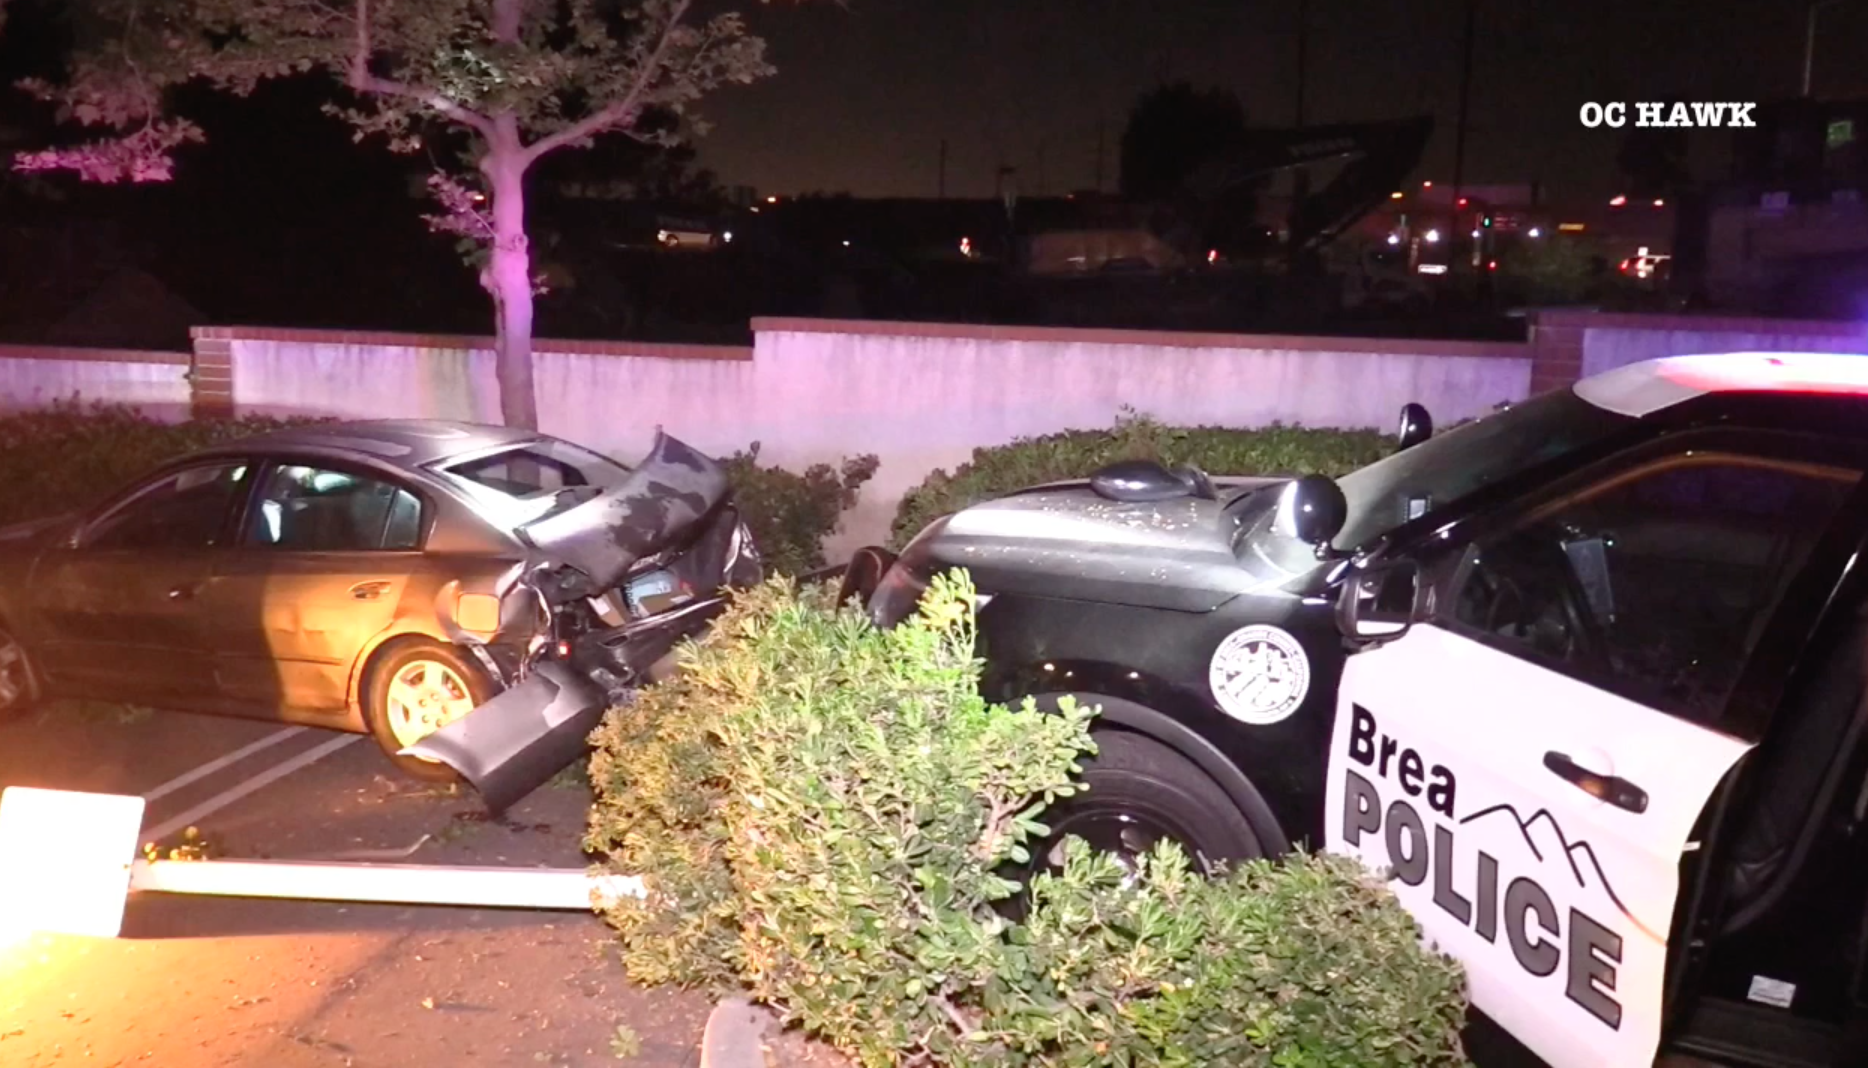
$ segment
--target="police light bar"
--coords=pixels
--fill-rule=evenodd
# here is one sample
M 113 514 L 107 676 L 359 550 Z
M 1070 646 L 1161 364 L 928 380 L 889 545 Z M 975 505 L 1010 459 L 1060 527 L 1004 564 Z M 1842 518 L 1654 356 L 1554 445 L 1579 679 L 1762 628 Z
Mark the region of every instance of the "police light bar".
M 1659 374 L 1671 382 L 1706 392 L 1756 391 L 1854 394 L 1868 393 L 1868 355 L 1803 352 L 1742 352 L 1671 357 L 1659 361 Z
M 1737 352 L 1666 357 L 1630 364 L 1583 379 L 1572 388 L 1582 398 L 1611 411 L 1641 417 L 1701 395 L 1720 392 L 1760 392 L 1868 395 L 1868 355 L 1800 352 Z
M 640 878 L 571 869 L 529 869 L 383 863 L 255 860 L 148 861 L 135 855 L 146 803 L 139 797 L 10 786 L 0 793 L 0 855 L 27 859 L 0 867 L 0 920 L 24 930 L 101 937 L 119 936 L 128 895 L 134 892 L 473 907 L 581 911 L 646 894 Z

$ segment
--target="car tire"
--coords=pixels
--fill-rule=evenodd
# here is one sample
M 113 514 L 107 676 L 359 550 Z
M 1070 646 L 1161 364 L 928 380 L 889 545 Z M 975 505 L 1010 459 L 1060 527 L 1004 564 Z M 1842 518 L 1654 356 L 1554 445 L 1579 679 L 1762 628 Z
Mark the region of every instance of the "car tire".
M 1073 835 L 1118 854 L 1126 866 L 1163 836 L 1179 842 L 1198 870 L 1212 875 L 1221 864 L 1228 866 L 1263 857 L 1266 852 L 1248 819 L 1220 786 L 1195 763 L 1159 741 L 1127 730 L 1102 730 L 1092 735 L 1099 752 L 1083 761 L 1080 779 L 1089 789 L 1051 804 L 1038 818 L 1051 831 L 1044 839 L 1029 843 L 1031 861 L 1015 870 L 1004 869 L 1003 876 L 1022 883 L 1041 872 L 1061 868 L 1063 840 Z M 1021 892 L 1002 904 L 1001 911 L 1014 920 L 1021 920 L 1030 903 Z M 1128 836 L 1140 831 L 1139 840 Z
M 489 700 L 496 692 L 482 669 L 448 645 L 424 639 L 397 645 L 383 652 L 371 666 L 363 689 L 362 713 L 369 732 L 392 763 L 405 774 L 424 781 L 449 783 L 461 781 L 458 773 L 443 763 L 400 754 L 404 747 Z M 436 719 L 430 726 L 418 722 L 425 711 L 434 711 Z M 424 697 L 434 703 L 425 708 L 418 703 Z
M 0 724 L 18 717 L 33 709 L 41 694 L 39 683 L 24 645 L 7 629 L 0 627 Z

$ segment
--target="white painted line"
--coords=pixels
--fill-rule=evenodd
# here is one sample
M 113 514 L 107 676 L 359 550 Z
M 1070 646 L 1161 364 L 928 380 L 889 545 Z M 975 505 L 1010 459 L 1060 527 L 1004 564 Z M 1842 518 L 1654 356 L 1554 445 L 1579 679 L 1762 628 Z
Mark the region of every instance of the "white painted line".
M 152 802 L 218 771 L 249 756 L 304 732 L 309 728 L 293 727 L 276 732 L 197 767 L 146 792 L 142 796 L 146 802 Z
M 345 735 L 318 746 L 245 781 L 146 831 L 141 836 L 144 841 L 158 841 L 197 822 L 202 818 L 219 810 L 262 788 L 347 746 L 363 740 L 362 735 Z

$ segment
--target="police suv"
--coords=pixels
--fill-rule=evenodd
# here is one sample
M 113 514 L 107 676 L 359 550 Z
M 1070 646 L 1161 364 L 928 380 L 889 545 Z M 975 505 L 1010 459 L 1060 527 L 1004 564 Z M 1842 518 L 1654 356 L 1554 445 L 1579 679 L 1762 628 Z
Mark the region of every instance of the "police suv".
M 1625 366 L 1436 435 L 1417 405 L 1404 410 L 1400 451 L 1342 479 L 1224 479 L 1137 462 L 975 506 L 933 523 L 896 557 L 868 549 L 851 570 L 878 623 L 902 619 L 936 571 L 967 567 L 983 596 L 979 618 L 989 697 L 1053 702 L 1066 693 L 1102 707 L 1089 790 L 1049 815 L 1052 828 L 1125 856 L 1170 836 L 1207 863 L 1312 847 L 1352 854 L 1383 870 L 1433 943 L 1465 964 L 1477 1015 L 1468 1045 L 1479 1059 L 1531 1057 L 1561 1068 L 1651 1064 L 1679 1057 L 1747 1065 L 1868 1065 L 1868 566 L 1868 356 L 1740 353 L 1670 358 Z

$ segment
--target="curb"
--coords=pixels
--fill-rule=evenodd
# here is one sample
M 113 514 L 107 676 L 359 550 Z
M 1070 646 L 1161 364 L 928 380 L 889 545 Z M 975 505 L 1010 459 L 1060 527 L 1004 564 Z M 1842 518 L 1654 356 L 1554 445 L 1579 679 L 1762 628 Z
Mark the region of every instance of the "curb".
M 763 1049 L 765 1036 L 771 1020 L 769 1013 L 744 999 L 735 997 L 726 999 L 718 1003 L 708 1018 L 701 1045 L 699 1068 L 767 1068 Z

